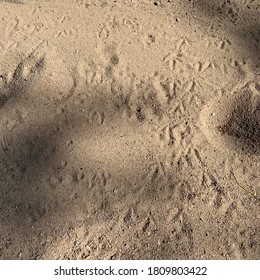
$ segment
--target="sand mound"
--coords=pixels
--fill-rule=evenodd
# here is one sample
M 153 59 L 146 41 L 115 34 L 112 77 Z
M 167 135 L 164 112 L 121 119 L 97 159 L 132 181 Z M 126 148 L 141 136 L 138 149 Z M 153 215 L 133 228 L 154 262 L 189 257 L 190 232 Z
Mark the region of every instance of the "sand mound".
M 260 120 L 259 111 L 260 105 L 259 84 L 254 83 L 248 84 L 228 96 L 218 98 L 209 102 L 202 111 L 201 116 L 201 122 L 206 136 L 213 145 L 218 145 L 220 149 L 226 149 L 227 152 L 233 150 L 237 153 L 243 152 L 258 155 L 260 147 Z

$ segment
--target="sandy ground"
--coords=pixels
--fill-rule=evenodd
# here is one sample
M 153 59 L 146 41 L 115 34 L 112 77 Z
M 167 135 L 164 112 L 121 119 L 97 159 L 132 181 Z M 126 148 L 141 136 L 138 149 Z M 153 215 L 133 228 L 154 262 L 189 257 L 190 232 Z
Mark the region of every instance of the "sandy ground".
M 2 1 L 0 3 L 0 226 L 0 259 L 256 259 L 260 258 L 259 213 L 260 179 L 260 0 L 175 0 L 171 1 L 127 0 Z

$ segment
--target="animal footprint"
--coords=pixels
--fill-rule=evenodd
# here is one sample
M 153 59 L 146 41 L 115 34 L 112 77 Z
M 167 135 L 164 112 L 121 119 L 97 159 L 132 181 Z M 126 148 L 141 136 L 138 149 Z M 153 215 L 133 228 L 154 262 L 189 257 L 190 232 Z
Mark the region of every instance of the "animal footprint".
M 181 209 L 179 209 L 172 218 L 171 223 L 172 224 L 171 229 L 171 235 L 177 239 L 179 244 L 183 246 L 185 246 L 184 249 L 192 248 L 194 243 L 193 236 L 193 228 L 190 222 L 189 223 L 188 215 Z
M 93 177 L 90 180 L 90 188 L 104 188 L 107 184 L 109 177 L 109 176 L 105 174 L 105 172 L 100 171 L 96 173 L 95 173 Z
M 0 106 L 4 105 L 10 98 L 15 96 L 21 92 L 18 90 L 23 88 L 25 82 L 32 78 L 36 72 L 41 70 L 44 65 L 44 60 L 45 54 L 34 51 L 27 56 L 24 60 L 20 62 L 14 70 L 10 72 L 5 75 L 0 75 Z

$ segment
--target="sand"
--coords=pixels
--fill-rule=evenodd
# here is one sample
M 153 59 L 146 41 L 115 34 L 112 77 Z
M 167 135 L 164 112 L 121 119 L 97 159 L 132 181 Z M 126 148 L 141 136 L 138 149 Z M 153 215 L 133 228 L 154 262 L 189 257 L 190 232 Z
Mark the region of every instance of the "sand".
M 258 259 L 260 255 L 259 217 L 260 179 L 260 2 L 251 0 L 177 0 L 171 1 L 123 0 L 5 1 L 0 2 L 0 236 L 0 259 Z

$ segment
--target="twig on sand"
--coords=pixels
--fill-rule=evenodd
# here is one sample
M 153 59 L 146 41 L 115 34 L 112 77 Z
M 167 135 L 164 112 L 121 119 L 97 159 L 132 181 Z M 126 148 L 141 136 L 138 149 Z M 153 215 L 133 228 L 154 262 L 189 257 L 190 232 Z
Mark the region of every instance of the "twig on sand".
M 233 171 L 231 170 L 230 172 L 234 178 L 236 183 L 237 183 L 237 185 L 245 191 L 253 196 L 258 199 L 258 197 L 256 192 L 254 189 L 254 192 L 250 190 L 249 190 L 240 184 L 237 179 Z

